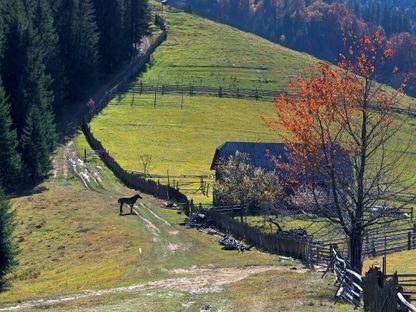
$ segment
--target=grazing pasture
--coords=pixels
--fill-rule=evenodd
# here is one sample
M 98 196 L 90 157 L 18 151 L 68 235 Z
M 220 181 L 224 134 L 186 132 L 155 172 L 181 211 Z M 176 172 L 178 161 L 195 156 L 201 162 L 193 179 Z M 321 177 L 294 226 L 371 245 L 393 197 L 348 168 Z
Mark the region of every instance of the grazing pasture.
M 201 96 L 184 96 L 183 101 L 181 95 L 165 94 L 148 94 L 138 94 L 140 82 L 161 87 L 163 84 L 242 88 L 278 91 L 285 90 L 290 80 L 302 73 L 304 65 L 320 61 L 308 55 L 288 49 L 251 34 L 174 9 L 169 8 L 164 12 L 168 27 L 168 39 L 155 52 L 150 65 L 145 73 L 132 82 L 129 90 L 113 99 L 100 115 L 93 119 L 91 125 L 92 131 L 123 167 L 129 170 L 142 172 L 143 168 L 139 156 L 151 156 L 150 173 L 160 176 L 168 175 L 207 175 L 211 173 L 209 169 L 215 148 L 226 141 L 277 141 L 276 136 L 269 132 L 259 119 L 260 114 L 272 118 L 274 111 L 272 102 L 246 99 L 224 98 Z M 190 184 L 196 185 L 196 189 L 184 192 L 197 201 L 209 202 L 211 198 L 197 193 L 199 178 L 177 178 L 181 188 L 191 189 Z M 402 137 L 411 138 L 414 126 L 404 129 Z M 404 148 L 402 139 L 391 150 L 399 150 Z M 413 164 L 414 154 L 409 154 L 407 161 Z M 160 177 L 161 182 L 167 183 L 167 179 Z M 409 99 L 405 98 L 403 103 L 408 103 Z M 134 95 L 131 89 L 136 89 Z
M 160 84 L 185 84 L 248 88 L 253 89 L 257 88 L 271 90 L 286 89 L 287 85 L 291 78 L 296 77 L 302 70 L 303 66 L 319 61 L 307 54 L 294 51 L 273 43 L 255 35 L 240 31 L 234 28 L 174 9 L 168 8 L 164 14 L 168 27 L 168 39 L 154 54 L 153 61 L 148 70 L 142 77 L 147 83 Z

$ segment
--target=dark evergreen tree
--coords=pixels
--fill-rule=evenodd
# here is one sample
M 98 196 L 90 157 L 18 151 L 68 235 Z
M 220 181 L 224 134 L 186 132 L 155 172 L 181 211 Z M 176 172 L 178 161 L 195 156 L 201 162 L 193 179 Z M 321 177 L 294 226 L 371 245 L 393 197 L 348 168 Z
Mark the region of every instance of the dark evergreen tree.
M 12 122 L 10 114 L 10 106 L 7 104 L 3 88 L 0 85 L 0 161 L 0 189 L 1 187 L 8 192 L 13 191 L 16 186 L 21 182 L 21 161 L 20 156 L 17 151 L 17 144 L 18 144 L 16 132 L 12 128 Z
M 36 182 L 48 173 L 50 166 L 50 156 L 56 145 L 56 132 L 53 113 L 52 112 L 53 95 L 50 90 L 51 80 L 50 76 L 45 73 L 45 66 L 42 62 L 44 55 L 42 47 L 41 38 L 34 29 L 29 28 L 27 32 L 29 40 L 27 50 L 27 62 L 25 65 L 25 70 L 26 74 L 21 85 L 23 95 L 22 100 L 25 101 L 25 120 L 20 143 L 23 159 L 30 172 L 32 182 Z
M 56 26 L 59 36 L 59 48 L 65 70 L 65 75 L 67 79 L 67 92 L 71 99 L 79 98 L 88 88 L 94 86 L 97 80 L 99 59 L 98 50 L 98 41 L 99 39 L 95 19 L 93 6 L 90 0 L 52 0 L 53 4 L 53 10 L 56 22 Z
M 21 86 L 23 78 L 26 75 L 25 68 L 27 53 L 28 38 L 27 35 L 28 22 L 24 10 L 23 3 L 19 0 L 15 1 L 11 0 L 4 0 L 2 10 L 5 22 L 4 50 L 0 68 L 3 82 L 3 86 L 11 106 L 11 113 L 13 121 L 13 125 L 16 129 L 19 137 L 23 126 L 26 106 Z
M 12 211 L 9 203 L 6 199 L 2 190 L 0 188 L 0 282 L 3 282 L 4 276 L 9 273 L 14 269 L 17 264 L 17 260 L 18 250 L 13 240 L 14 222 L 14 212 Z
M 149 8 L 148 10 L 147 0 L 123 0 L 123 29 L 125 45 L 125 48 L 128 53 L 125 53 L 125 56 L 130 56 L 137 48 L 142 38 L 142 36 L 146 34 L 148 27 L 150 17 Z
M 50 168 L 50 163 L 49 159 L 50 155 L 50 143 L 48 140 L 48 136 L 47 129 L 42 125 L 45 114 L 39 106 L 31 106 L 26 117 L 26 123 L 22 137 L 21 147 L 23 154 L 23 158 L 29 169 L 29 173 L 32 183 L 36 183 L 46 176 Z
M 65 86 L 64 69 L 60 55 L 59 44 L 59 37 L 55 27 L 52 13 L 49 2 L 44 0 L 31 0 L 29 3 L 28 12 L 31 18 L 32 25 L 34 29 L 39 36 L 42 52 L 44 56 L 43 61 L 45 65 L 45 73 L 51 76 L 52 82 L 50 87 L 54 97 L 53 105 L 56 111 L 62 105 L 65 97 Z
M 123 55 L 131 53 L 130 51 L 126 51 L 126 47 L 123 35 L 123 30 L 122 19 L 123 17 L 121 0 L 94 0 L 94 4 L 97 24 L 100 36 L 99 43 L 99 48 L 101 59 L 102 68 L 105 72 L 110 73 L 116 69 L 123 59 Z

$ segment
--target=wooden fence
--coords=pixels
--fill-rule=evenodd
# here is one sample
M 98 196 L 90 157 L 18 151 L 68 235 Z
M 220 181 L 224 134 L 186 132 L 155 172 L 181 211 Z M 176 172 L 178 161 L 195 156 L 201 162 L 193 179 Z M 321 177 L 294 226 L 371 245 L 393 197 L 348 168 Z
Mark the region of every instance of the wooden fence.
M 132 59 L 128 65 L 129 70 L 124 73 L 123 78 L 116 82 L 106 90 L 104 94 L 100 96 L 100 98 L 95 99 L 91 99 L 87 104 L 83 113 L 84 123 L 89 123 L 93 117 L 95 115 L 101 111 L 115 95 L 125 90 L 128 84 L 132 77 L 136 77 L 138 73 L 144 70 L 146 65 L 150 60 L 152 54 L 155 50 L 158 47 L 166 40 L 168 35 L 167 28 L 165 24 L 164 19 L 157 15 L 153 18 L 155 18 L 155 24 L 159 25 L 162 31 L 160 35 L 151 43 L 149 47 L 144 54 L 138 55 Z
M 343 299 L 356 307 L 362 307 L 363 291 L 363 282 L 361 276 L 357 273 L 351 269 L 351 267 L 348 262 L 344 259 L 339 251 L 335 248 L 331 246 L 331 267 L 335 274 L 335 279 L 336 283 L 339 287 L 337 292 L 335 296 L 336 299 Z
M 202 95 L 203 96 L 210 96 L 222 98 L 252 99 L 258 100 L 271 100 L 280 95 L 281 91 L 274 91 L 257 89 L 249 89 L 234 87 L 236 88 L 226 87 L 216 87 L 190 84 L 188 85 L 171 85 L 167 84 L 157 85 L 146 83 L 141 81 L 127 92 L 132 96 L 133 100 L 137 94 L 137 96 L 144 94 L 151 94 L 155 96 L 155 100 L 159 96 L 167 95 L 192 96 Z
M 308 265 L 312 263 L 309 237 L 295 237 L 294 235 L 280 234 L 267 234 L 256 228 L 252 227 L 245 223 L 240 222 L 225 214 L 217 212 L 213 209 L 204 211 L 206 212 L 210 220 L 217 228 L 226 233 L 231 235 L 237 239 L 244 240 L 247 244 L 252 245 L 261 250 L 268 252 L 290 257 L 300 260 Z
M 365 312 L 416 312 L 416 307 L 411 304 L 411 294 L 403 289 L 406 283 L 401 280 L 404 278 L 410 278 L 415 279 L 416 274 L 401 274 L 386 275 L 376 267 L 371 269 L 367 272 L 363 281 L 364 289 L 364 308 Z
M 376 235 L 367 235 L 364 240 L 363 249 L 363 255 L 373 257 L 392 253 L 405 250 L 409 250 L 416 249 L 416 224 L 411 228 L 407 228 L 396 230 L 388 231 L 384 233 Z
M 167 36 L 167 30 L 163 18 L 155 15 L 155 24 L 161 28 L 162 32 L 149 47 L 144 54 L 138 56 L 132 59 L 129 65 L 130 70 L 118 81 L 108 88 L 100 98 L 94 100 L 90 100 L 84 113 L 84 119 L 81 128 L 91 148 L 96 151 L 101 159 L 114 174 L 118 178 L 127 186 L 145 193 L 150 194 L 160 199 L 171 200 L 175 201 L 184 205 L 184 210 L 189 204 L 187 197 L 177 189 L 168 185 L 164 185 L 158 182 L 148 179 L 141 174 L 127 171 L 121 167 L 105 148 L 101 142 L 95 138 L 88 124 L 92 117 L 103 109 L 114 95 L 125 87 L 132 76 L 137 76 L 138 73 L 143 70 L 146 64 L 150 59 L 153 52 L 160 44 L 166 40 Z
M 332 257 L 331 266 L 335 274 L 336 284 L 340 286 L 335 297 L 343 299 L 356 307 L 364 306 L 364 312 L 416 312 L 416 308 L 411 303 L 412 295 L 416 293 L 415 291 L 409 291 L 407 287 L 416 287 L 416 274 L 401 274 L 385 275 L 385 261 L 383 261 L 383 272 L 377 267 L 370 268 L 363 279 L 358 273 L 352 270 L 348 262 L 344 259 L 339 251 L 335 248 L 331 248 Z

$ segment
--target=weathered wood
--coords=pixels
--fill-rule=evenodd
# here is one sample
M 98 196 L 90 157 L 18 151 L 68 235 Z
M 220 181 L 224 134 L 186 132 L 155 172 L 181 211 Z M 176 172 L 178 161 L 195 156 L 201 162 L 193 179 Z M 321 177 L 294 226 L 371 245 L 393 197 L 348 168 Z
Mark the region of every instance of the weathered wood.
M 364 312 L 391 312 L 396 311 L 397 307 L 397 303 L 398 283 L 397 275 L 393 277 L 391 281 L 385 281 L 382 272 L 377 268 L 371 268 L 366 274 L 363 282 Z

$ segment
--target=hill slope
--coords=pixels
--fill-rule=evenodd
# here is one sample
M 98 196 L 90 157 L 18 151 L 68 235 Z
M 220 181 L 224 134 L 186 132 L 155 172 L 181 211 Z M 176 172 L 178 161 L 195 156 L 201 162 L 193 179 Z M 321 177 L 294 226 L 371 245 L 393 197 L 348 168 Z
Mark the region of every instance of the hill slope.
M 270 117 L 274 114 L 273 103 L 269 101 L 230 99 L 185 95 L 181 109 L 182 96 L 170 95 L 141 95 L 128 92 L 114 99 L 101 115 L 95 118 L 91 123 L 93 131 L 123 167 L 130 170 L 144 171 L 138 159 L 139 155 L 150 155 L 152 159 L 150 173 L 158 175 L 166 174 L 168 169 L 171 175 L 205 175 L 210 173 L 209 168 L 216 147 L 227 141 L 276 141 L 276 136 L 268 131 L 261 122 L 259 115 Z M 168 40 L 156 50 L 148 70 L 131 85 L 136 87 L 142 82 L 160 86 L 164 84 L 203 85 L 207 86 L 272 90 L 278 94 L 280 90 L 285 90 L 289 81 L 302 73 L 304 66 L 319 60 L 308 55 L 288 49 L 252 34 L 171 8 L 164 12 L 168 27 Z M 192 189 L 190 183 L 196 185 L 188 194 L 195 199 L 198 181 L 183 181 L 181 188 Z
M 164 12 L 168 27 L 168 41 L 155 52 L 153 62 L 148 72 L 142 76 L 145 81 L 161 84 L 186 84 L 205 85 L 229 87 L 238 86 L 242 88 L 277 90 L 286 89 L 288 81 L 299 73 L 304 65 L 319 61 L 307 54 L 294 51 L 273 43 L 255 35 L 243 32 L 231 27 L 221 24 L 171 8 Z

